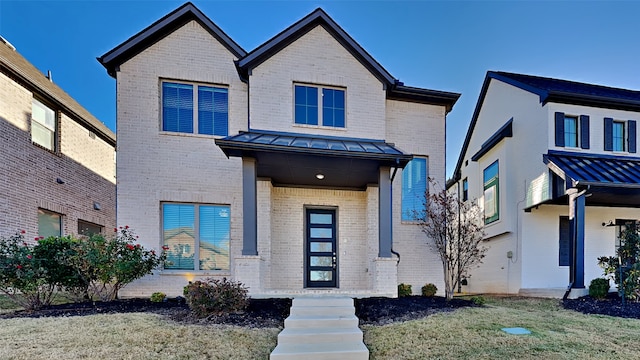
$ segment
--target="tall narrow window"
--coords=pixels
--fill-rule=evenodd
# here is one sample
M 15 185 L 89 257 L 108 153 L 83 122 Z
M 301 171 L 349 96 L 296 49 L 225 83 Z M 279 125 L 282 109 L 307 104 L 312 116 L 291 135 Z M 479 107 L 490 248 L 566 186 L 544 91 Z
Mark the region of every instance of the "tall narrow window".
M 422 215 L 425 209 L 425 198 L 427 186 L 427 162 L 426 158 L 413 158 L 406 166 L 402 172 L 402 220 L 407 221 L 411 221 Z
M 570 246 L 570 224 L 569 217 L 565 216 L 560 216 L 559 221 L 559 266 L 570 266 L 570 253 L 571 255 Z
M 62 236 L 62 215 L 57 213 L 41 209 L 38 209 L 38 235 L 43 237 L 56 236 Z
M 168 247 L 165 269 L 198 270 L 229 270 L 229 262 L 230 218 L 229 205 L 179 204 L 164 203 L 162 207 L 163 213 L 163 233 L 164 245 Z
M 320 86 L 294 85 L 294 107 L 294 121 L 296 124 L 315 125 L 319 125 L 319 119 L 321 119 L 321 126 L 343 128 L 345 127 L 345 90 Z
M 491 223 L 499 219 L 499 165 L 498 161 L 496 161 L 487 167 L 483 172 L 484 194 L 484 210 L 485 224 Z
M 613 151 L 618 151 L 620 152 L 625 151 L 625 122 L 614 121 L 612 125 L 612 131 Z
M 32 116 L 31 127 L 32 141 L 37 144 L 51 151 L 56 151 L 56 130 L 57 126 L 56 121 L 56 112 L 39 101 L 33 98 L 32 103 Z
M 565 116 L 564 121 L 564 142 L 566 147 L 578 147 L 578 122 L 577 117 Z
M 228 89 L 224 88 L 203 85 L 168 82 L 162 82 L 162 130 L 170 132 L 192 133 L 224 136 L 228 135 Z
M 468 199 L 468 180 L 466 177 L 463 181 L 462 186 L 462 199 L 463 201 L 467 201 Z

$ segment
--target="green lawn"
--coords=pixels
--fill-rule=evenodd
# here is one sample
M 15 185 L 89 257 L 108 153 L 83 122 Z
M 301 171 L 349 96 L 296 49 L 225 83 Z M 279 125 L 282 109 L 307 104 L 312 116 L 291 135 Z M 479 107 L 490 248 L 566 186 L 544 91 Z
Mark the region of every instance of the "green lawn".
M 640 320 L 622 319 L 604 316 L 586 315 L 562 309 L 557 300 L 512 298 L 487 298 L 487 305 L 480 308 L 468 308 L 432 316 L 419 320 L 383 326 L 364 326 L 365 341 L 374 359 L 640 359 Z M 0 319 L 0 359 L 220 359 L 267 359 L 270 352 L 275 346 L 279 329 L 248 329 L 228 326 L 179 324 L 155 314 L 134 313 L 130 314 L 110 314 L 75 317 L 29 319 Z M 501 327 L 524 327 L 532 331 L 532 335 L 509 335 L 501 331 Z M 6 300 L 0 297 L 0 308 L 8 308 Z

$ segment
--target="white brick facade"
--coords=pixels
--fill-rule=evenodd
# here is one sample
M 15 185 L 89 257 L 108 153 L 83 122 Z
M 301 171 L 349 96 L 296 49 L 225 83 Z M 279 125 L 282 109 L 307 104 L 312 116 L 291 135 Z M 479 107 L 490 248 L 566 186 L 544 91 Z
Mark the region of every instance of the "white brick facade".
M 248 285 L 251 296 L 289 296 L 305 293 L 339 293 L 357 296 L 396 296 L 398 282 L 411 283 L 417 293 L 424 283 L 432 282 L 441 287 L 441 266 L 417 226 L 400 222 L 401 170 L 394 181 L 393 223 L 394 249 L 403 257 L 399 265 L 396 257 L 379 259 L 379 197 L 377 184 L 370 184 L 364 189 L 325 189 L 309 187 L 274 186 L 269 178 L 256 179 L 257 229 L 257 255 L 242 255 L 244 216 L 243 172 L 242 161 L 239 157 L 227 158 L 214 142 L 217 137 L 162 132 L 160 122 L 160 84 L 163 79 L 219 85 L 229 88 L 229 135 L 253 129 L 317 135 L 386 140 L 410 154 L 429 157 L 429 175 L 444 181 L 444 125 L 446 109 L 444 105 L 430 105 L 387 99 L 385 84 L 347 50 L 322 26 L 316 26 L 250 70 L 247 79 L 242 80 L 234 63 L 237 57 L 197 21 L 189 21 L 120 65 L 117 70 L 118 136 L 118 225 L 130 225 L 140 236 L 141 242 L 147 247 L 159 249 L 162 244 L 161 203 L 166 202 L 229 205 L 231 215 L 230 238 L 230 269 L 222 271 L 191 271 L 163 270 L 139 280 L 122 290 L 121 296 L 147 296 L 156 291 L 163 291 L 172 296 L 180 295 L 187 281 L 209 277 L 229 277 Z M 304 283 L 305 208 L 335 208 L 337 216 L 338 282 L 336 289 L 307 289 Z M 293 88 L 296 83 L 337 87 L 346 91 L 346 128 L 294 125 Z

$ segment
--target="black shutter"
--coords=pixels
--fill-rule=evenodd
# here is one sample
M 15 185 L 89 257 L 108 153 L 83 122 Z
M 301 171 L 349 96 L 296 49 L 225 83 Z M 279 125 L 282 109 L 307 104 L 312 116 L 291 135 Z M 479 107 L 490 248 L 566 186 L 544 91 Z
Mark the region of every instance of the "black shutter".
M 560 216 L 559 221 L 559 266 L 570 266 L 570 257 L 571 249 L 570 245 L 571 241 L 570 228 L 570 224 L 569 217 L 565 216 Z
M 604 118 L 604 150 L 607 151 L 613 151 L 613 119 L 611 118 Z
M 634 120 L 629 120 L 628 123 L 628 149 L 629 153 L 636 153 L 636 121 Z
M 589 116 L 587 115 L 580 115 L 580 131 L 581 135 L 580 141 L 580 145 L 582 149 L 589 149 L 590 147 L 590 141 Z
M 555 115 L 555 145 L 559 147 L 563 147 L 565 146 L 564 139 L 564 113 L 560 112 L 556 112 Z

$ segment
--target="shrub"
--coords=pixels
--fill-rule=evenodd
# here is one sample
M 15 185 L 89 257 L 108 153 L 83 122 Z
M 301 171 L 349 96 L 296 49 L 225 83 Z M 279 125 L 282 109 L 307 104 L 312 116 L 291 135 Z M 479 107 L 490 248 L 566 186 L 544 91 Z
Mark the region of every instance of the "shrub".
M 166 296 L 166 294 L 161 292 L 156 292 L 151 295 L 150 300 L 152 302 L 162 302 L 165 300 Z
M 610 287 L 608 279 L 602 278 L 596 278 L 591 281 L 589 288 L 589 295 L 594 298 L 598 299 L 602 299 L 606 297 L 608 293 Z
M 474 303 L 476 305 L 481 306 L 485 304 L 486 302 L 485 298 L 481 296 L 472 296 L 470 299 L 470 301 Z
M 624 294 L 625 298 L 636 301 L 640 300 L 640 235 L 636 226 L 625 230 L 621 236 L 621 244 L 616 251 L 616 256 L 602 257 L 598 258 L 598 264 L 604 269 L 604 275 L 613 280 L 618 287 L 620 295 Z M 622 271 L 622 279 L 620 278 Z
M 44 280 L 48 283 L 56 286 L 73 294 L 82 293 L 86 287 L 84 282 L 76 268 L 72 264 L 72 259 L 76 250 L 78 240 L 70 236 L 58 237 L 51 236 L 47 238 L 39 238 L 38 242 L 33 248 L 33 256 L 39 261 L 41 266 L 45 269 Z
M 211 315 L 236 312 L 245 309 L 248 305 L 248 290 L 241 282 L 228 281 L 225 277 L 221 280 L 208 278 L 204 281 L 199 281 L 191 282 L 185 287 L 183 292 L 186 299 L 186 302 L 190 309 L 196 316 L 201 318 Z
M 429 297 L 434 297 L 438 289 L 437 288 L 434 284 L 430 283 L 429 283 L 425 285 L 424 285 L 421 290 L 422 290 L 422 296 Z
M 47 271 L 42 261 L 34 255 L 33 247 L 25 242 L 24 231 L 13 235 L 7 239 L 0 237 L 0 290 L 8 296 L 12 301 L 29 310 L 39 309 L 50 304 L 54 296 L 55 284 L 48 283 L 46 279 Z M 35 240 L 41 240 L 39 237 Z
M 398 285 L 398 296 L 401 297 L 411 296 L 412 294 L 412 287 L 410 284 L 406 284 L 402 283 Z

